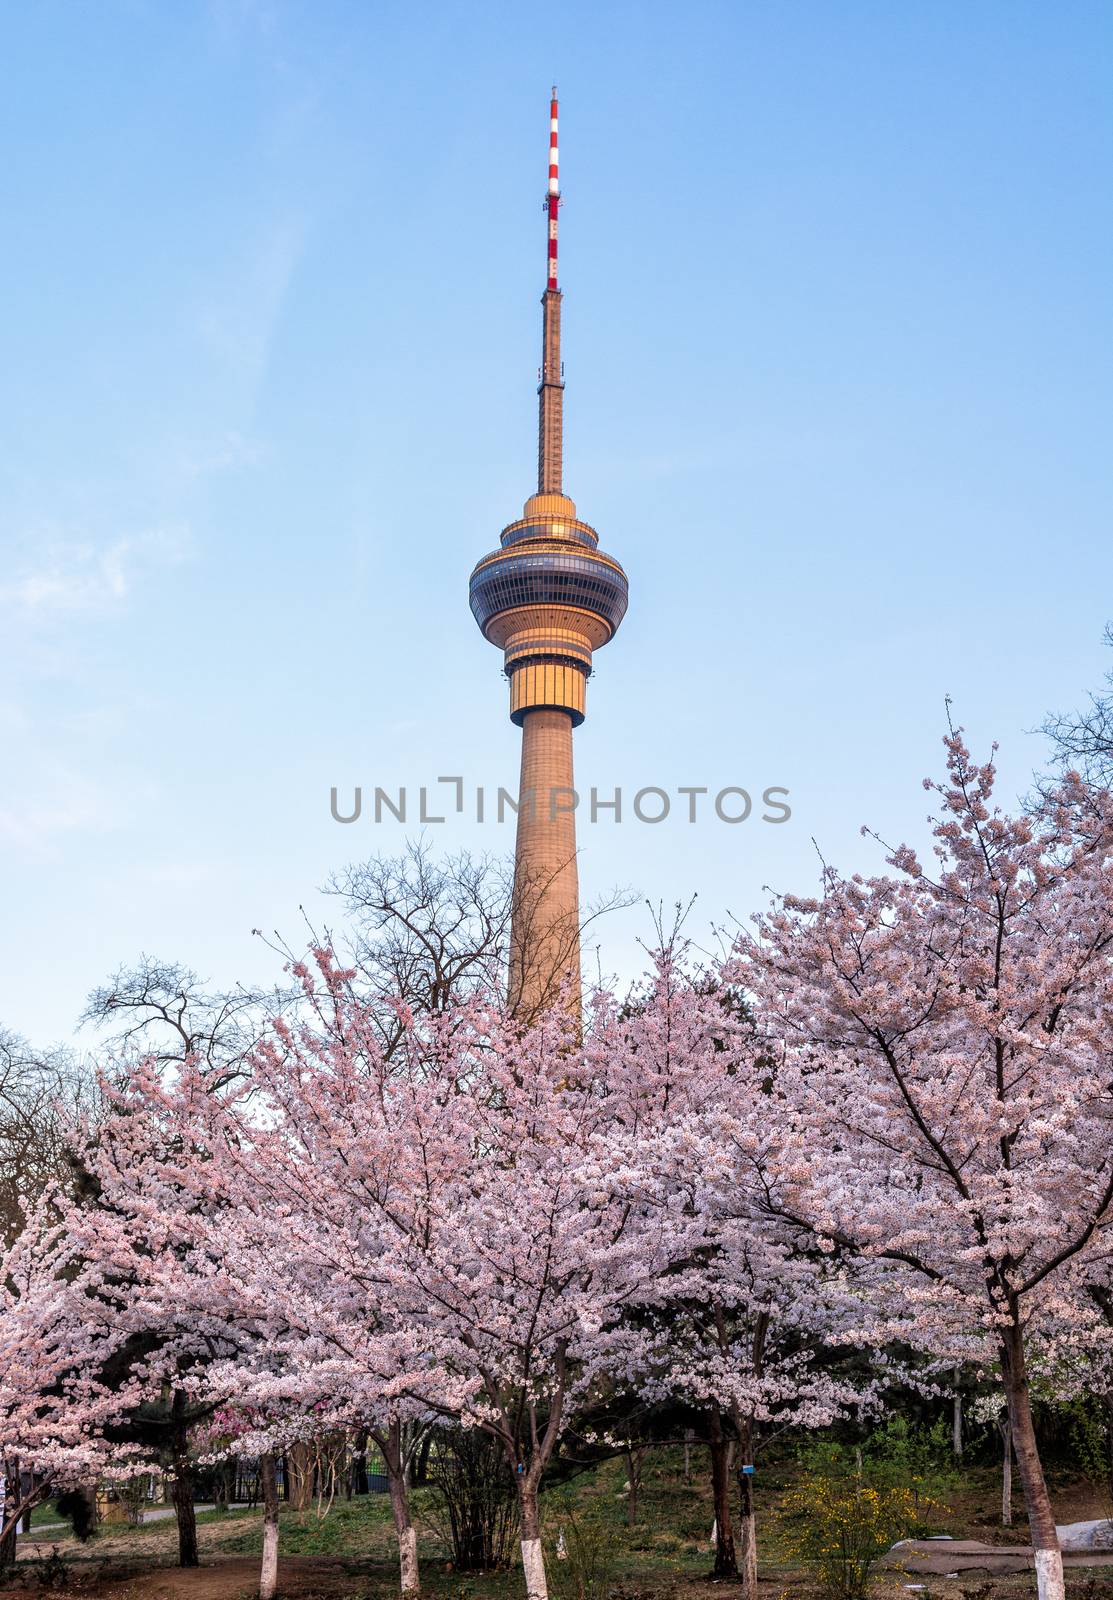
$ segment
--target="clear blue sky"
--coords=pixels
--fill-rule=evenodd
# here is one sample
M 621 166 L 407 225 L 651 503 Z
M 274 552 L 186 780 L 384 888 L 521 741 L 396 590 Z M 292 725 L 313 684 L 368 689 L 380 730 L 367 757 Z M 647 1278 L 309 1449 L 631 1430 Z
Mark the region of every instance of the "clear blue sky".
M 103 2 L 9 7 L 3 21 L 0 465 L 0 872 L 0 1019 L 42 1040 L 68 1036 L 87 989 L 141 951 L 189 962 L 217 982 L 270 976 L 274 963 L 248 930 L 277 926 L 292 937 L 330 867 L 403 841 L 402 829 L 332 823 L 328 788 L 432 782 L 442 773 L 513 787 L 518 753 L 496 652 L 479 637 L 466 606 L 467 573 L 533 487 L 548 84 L 561 88 L 568 490 L 631 575 L 632 606 L 619 638 L 600 656 L 576 753 L 581 784 L 788 786 L 792 822 L 583 828 L 584 893 L 621 881 L 667 901 L 699 891 L 700 917 L 761 906 L 764 885 L 803 889 L 814 880 L 813 836 L 830 860 L 855 868 L 878 860 L 859 824 L 919 840 L 949 692 L 980 750 L 1000 738 L 1004 792 L 1021 791 L 1043 751 L 1032 731 L 1047 710 L 1079 703 L 1109 665 L 1100 632 L 1113 611 L 1111 322 L 1113 13 L 1106 3 L 782 3 L 507 6 Z M 605 929 L 607 966 L 630 971 L 645 915 L 630 912 Z M 431 828 L 435 844 L 510 849 L 511 828 Z

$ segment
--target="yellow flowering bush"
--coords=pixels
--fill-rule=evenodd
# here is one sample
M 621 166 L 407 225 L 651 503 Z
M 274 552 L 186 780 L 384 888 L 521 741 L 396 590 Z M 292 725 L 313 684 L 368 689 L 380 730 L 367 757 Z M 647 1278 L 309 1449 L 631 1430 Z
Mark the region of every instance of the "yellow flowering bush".
M 875 1485 L 856 1479 L 817 1474 L 805 1477 L 787 1496 L 783 1507 L 788 1522 L 787 1543 L 793 1555 L 813 1568 L 824 1593 L 834 1600 L 862 1600 L 867 1591 L 871 1567 L 896 1541 L 909 1535 L 925 1513 L 924 1501 L 903 1485 Z

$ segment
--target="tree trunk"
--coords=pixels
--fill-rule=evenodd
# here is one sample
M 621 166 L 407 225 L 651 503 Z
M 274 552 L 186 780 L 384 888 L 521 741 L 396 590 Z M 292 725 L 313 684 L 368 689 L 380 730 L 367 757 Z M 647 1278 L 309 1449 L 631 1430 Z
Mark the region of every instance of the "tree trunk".
M 47 1492 L 48 1480 L 44 1480 L 37 1485 L 33 1483 L 22 1500 L 18 1495 L 13 1499 L 11 1489 L 13 1474 L 9 1473 L 6 1478 L 0 1462 L 0 1571 L 16 1560 L 17 1548 L 17 1532 L 21 1520 L 26 1522 L 35 1506 L 39 1504 Z
M 16 1554 L 18 1517 L 13 1514 L 18 1498 L 18 1467 L 13 1474 L 12 1463 L 0 1460 L 0 1573 L 16 1561 Z
M 691 1484 L 691 1444 L 694 1437 L 694 1430 L 689 1428 L 685 1430 L 684 1443 L 684 1479 L 686 1484 Z
M 408 1453 L 403 1448 L 403 1431 L 400 1423 L 393 1421 L 385 1435 L 375 1437 L 386 1463 L 392 1512 L 399 1552 L 401 1592 L 403 1600 L 415 1600 L 420 1593 L 420 1581 L 417 1550 L 417 1535 L 410 1516 L 407 1485 L 407 1470 Z
M 739 1471 L 740 1516 L 739 1525 L 740 1571 L 744 1600 L 757 1600 L 757 1552 L 756 1515 L 753 1474 Z M 739 1466 L 753 1465 L 754 1452 L 753 1419 L 735 1414 L 735 1419 L 740 1457 Z
M 415 1483 L 414 1466 L 416 1452 L 415 1447 L 423 1431 L 420 1425 L 416 1423 L 405 1424 L 402 1430 L 401 1439 L 404 1452 L 404 1470 L 405 1483 L 407 1491 L 413 1488 Z
M 730 1481 L 733 1451 L 732 1442 L 725 1438 L 719 1411 L 713 1410 L 710 1414 L 711 1420 L 709 1446 L 711 1465 L 714 1511 L 717 1533 L 712 1576 L 717 1577 L 739 1575 L 732 1527 Z
M 1001 1336 L 1001 1358 L 1013 1445 L 1025 1498 L 1033 1548 L 1039 1600 L 1064 1600 L 1064 1570 L 1053 1512 L 1039 1455 L 1032 1419 L 1023 1340 L 1016 1305 L 1011 1308 L 1013 1321 Z
M 292 1508 L 303 1513 L 311 1504 L 313 1476 L 309 1445 L 305 1443 L 298 1443 L 287 1447 L 287 1474 L 289 1485 L 289 1499 Z
M 952 1425 L 952 1444 L 953 1454 L 956 1460 L 961 1461 L 963 1450 L 963 1414 L 962 1397 L 958 1387 L 961 1375 L 961 1369 L 956 1367 L 953 1374 L 954 1387 Z
M 626 1522 L 630 1528 L 637 1524 L 639 1496 L 644 1459 L 644 1446 L 640 1447 L 629 1447 L 625 1452 L 627 1462 L 629 1487 Z
M 366 1432 L 360 1432 L 357 1436 L 355 1443 L 355 1450 L 352 1466 L 352 1487 L 354 1495 L 366 1495 L 369 1491 L 369 1486 L 367 1464 L 367 1449 L 368 1437 Z
M 26 1507 L 23 1516 L 20 1531 L 24 1534 L 29 1534 L 31 1530 L 31 1520 L 33 1506 L 36 1500 L 36 1481 L 34 1472 L 20 1475 L 20 1492 L 25 1501 Z
M 1001 1523 L 1005 1527 L 1012 1527 L 1012 1436 L 1011 1425 L 1007 1416 L 997 1422 L 1003 1445 L 1002 1471 Z
M 193 1474 L 188 1462 L 176 1460 L 173 1469 L 171 1491 L 178 1532 L 178 1565 L 183 1568 L 197 1567 L 199 1563 L 195 1510 L 193 1496 Z
M 194 1497 L 194 1471 L 188 1456 L 188 1426 L 184 1419 L 187 1401 L 184 1391 L 175 1391 L 171 1412 L 174 1422 L 172 1436 L 172 1471 L 171 1496 L 177 1524 L 179 1554 L 178 1563 L 181 1568 L 191 1568 L 199 1565 Z
M 274 1600 L 277 1590 L 279 1535 L 279 1515 L 280 1501 L 277 1483 L 276 1462 L 274 1453 L 267 1453 L 260 1458 L 260 1477 L 264 1513 L 263 1524 L 263 1548 L 259 1592 L 260 1600 Z
M 425 1485 L 428 1481 L 428 1464 L 433 1442 L 433 1429 L 429 1428 L 425 1432 L 418 1451 L 414 1476 L 416 1484 Z
M 521 1524 L 521 1551 L 528 1600 L 548 1600 L 547 1579 L 542 1546 L 538 1486 L 533 1471 L 529 1473 L 520 1473 L 517 1478 Z

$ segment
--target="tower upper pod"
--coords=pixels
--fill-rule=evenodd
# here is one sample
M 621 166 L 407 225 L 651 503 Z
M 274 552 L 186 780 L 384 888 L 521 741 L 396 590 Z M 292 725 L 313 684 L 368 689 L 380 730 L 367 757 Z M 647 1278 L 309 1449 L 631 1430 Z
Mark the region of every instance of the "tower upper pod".
M 527 500 L 521 517 L 502 530 L 500 548 L 479 560 L 470 579 L 470 606 L 485 637 L 504 650 L 504 669 L 511 682 L 511 719 L 520 724 L 530 709 L 567 710 L 575 725 L 583 720 L 593 651 L 611 640 L 628 606 L 628 580 L 619 562 L 599 550 L 596 530 L 577 518 L 575 503 L 562 492 L 563 374 L 560 350 L 561 295 L 557 280 L 559 195 L 558 110 L 555 87 L 551 103 L 548 193 L 547 285 L 543 298 L 543 352 L 539 387 L 538 491 Z

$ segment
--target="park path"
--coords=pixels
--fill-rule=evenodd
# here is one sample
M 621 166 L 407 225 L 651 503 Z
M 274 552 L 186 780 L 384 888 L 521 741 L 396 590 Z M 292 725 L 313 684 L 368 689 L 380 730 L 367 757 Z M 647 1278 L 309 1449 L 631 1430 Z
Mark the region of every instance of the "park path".
M 1028 1545 L 992 1545 L 973 1540 L 930 1539 L 902 1541 L 891 1549 L 884 1565 L 918 1575 L 943 1577 L 978 1571 L 996 1575 L 1027 1570 L 1034 1566 L 1033 1549 Z M 1113 1550 L 1068 1548 L 1064 1539 L 1063 1561 L 1067 1567 L 1113 1566 Z
M 21 1539 L 32 1541 L 50 1532 L 70 1530 L 70 1524 L 64 1520 L 54 1522 L 34 1524 L 30 1532 L 19 1535 Z M 142 1524 L 155 1523 L 174 1517 L 173 1507 L 157 1507 L 150 1510 L 144 1510 L 142 1517 Z M 212 1503 L 199 1503 L 194 1506 L 195 1513 L 199 1514 L 216 1509 Z M 236 1503 L 231 1509 L 246 1509 L 246 1503 Z M 127 1524 L 119 1524 L 122 1529 Z

